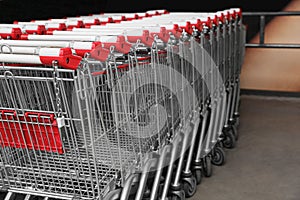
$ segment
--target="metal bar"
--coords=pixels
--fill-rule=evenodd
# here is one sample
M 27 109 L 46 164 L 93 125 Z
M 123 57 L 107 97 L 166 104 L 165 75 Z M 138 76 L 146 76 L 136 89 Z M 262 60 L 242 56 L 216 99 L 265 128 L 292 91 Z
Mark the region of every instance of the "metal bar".
M 297 48 L 295 49 L 300 48 L 300 44 L 269 44 L 265 44 L 264 40 L 265 38 L 265 17 L 268 16 L 300 16 L 300 11 L 281 11 L 277 12 L 243 12 L 242 15 L 245 16 L 256 17 L 260 17 L 260 32 L 259 30 L 260 37 L 259 44 L 251 43 L 247 43 L 246 42 L 245 47 L 250 48 Z
M 265 17 L 266 16 L 262 15 L 260 17 L 260 44 L 264 44 L 264 40 L 265 30 Z
M 73 198 L 73 196 L 61 194 L 56 194 L 44 192 L 39 191 L 35 191 L 23 189 L 9 189 L 9 193 L 16 194 L 25 194 L 35 196 L 45 197 L 58 199 L 67 200 L 72 200 Z
M 29 200 L 31 196 L 30 194 L 27 194 L 24 199 L 25 200 Z
M 243 12 L 242 15 L 245 16 L 263 16 L 261 15 L 268 16 L 300 16 L 300 11 L 280 11 L 278 12 Z
M 8 192 L 7 195 L 6 195 L 4 200 L 9 200 L 14 199 L 15 194 L 12 192 Z
M 300 44 L 278 44 L 274 43 L 264 44 L 252 43 L 249 43 L 245 44 L 245 47 L 250 48 L 289 48 L 296 49 L 300 48 Z

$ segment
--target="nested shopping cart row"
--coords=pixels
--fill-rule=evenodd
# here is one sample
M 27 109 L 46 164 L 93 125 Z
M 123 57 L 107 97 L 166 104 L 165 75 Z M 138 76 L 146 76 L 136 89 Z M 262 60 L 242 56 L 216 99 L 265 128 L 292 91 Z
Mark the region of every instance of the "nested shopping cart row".
M 163 10 L 151 11 L 144 13 L 109 13 L 71 18 L 26 22 L 17 22 L 13 25 L 0 25 L 0 35 L 6 39 L 0 40 L 0 60 L 3 64 L 0 68 L 0 153 L 1 186 L 11 192 L 66 199 L 182 199 L 193 195 L 203 175 L 209 177 L 213 173 L 211 164 L 222 165 L 225 161 L 225 153 L 223 148 L 234 148 L 237 138 L 239 94 L 239 75 L 244 55 L 245 29 L 242 21 L 240 9 L 230 9 L 213 13 L 174 13 Z M 42 33 L 26 31 L 29 26 L 45 27 Z M 69 28 L 53 29 L 54 24 L 70 24 Z

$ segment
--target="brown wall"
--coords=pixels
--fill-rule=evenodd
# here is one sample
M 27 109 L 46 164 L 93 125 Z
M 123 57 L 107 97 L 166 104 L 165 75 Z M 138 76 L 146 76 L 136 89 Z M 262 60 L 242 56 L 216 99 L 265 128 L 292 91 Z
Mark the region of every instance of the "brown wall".
M 245 58 L 241 74 L 241 88 L 245 89 L 266 90 L 281 91 L 296 92 L 300 92 L 300 49 L 253 49 L 247 48 Z M 276 17 L 266 26 L 265 33 L 265 43 L 296 43 L 300 44 L 300 16 L 285 16 L 283 17 Z M 287 11 L 300 11 L 300 0 L 294 0 L 283 10 Z M 251 41 L 249 42 L 258 42 L 258 35 Z

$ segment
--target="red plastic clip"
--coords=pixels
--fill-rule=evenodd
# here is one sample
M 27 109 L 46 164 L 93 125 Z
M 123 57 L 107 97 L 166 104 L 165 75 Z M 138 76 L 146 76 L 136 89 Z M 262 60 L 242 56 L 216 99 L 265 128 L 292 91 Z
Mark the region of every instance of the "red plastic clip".
M 156 34 L 163 42 L 168 42 L 168 41 L 170 37 L 170 35 L 168 33 L 166 28 L 164 27 L 160 27 L 160 32 L 150 32 L 150 35 L 153 39 Z
M 204 24 L 208 27 L 210 28 L 208 29 L 212 29 L 213 25 L 213 20 L 209 17 L 208 16 L 206 21 L 204 21 Z
M 3 39 L 13 39 L 15 40 L 20 39 L 20 38 L 22 34 L 22 30 L 19 28 L 1 28 L 0 31 L 0 37 Z
M 85 28 L 89 28 L 93 25 L 101 25 L 101 24 L 100 20 L 96 18 L 96 19 L 93 20 L 93 22 L 84 22 L 84 26 Z
M 147 46 L 151 47 L 154 41 L 153 38 L 150 37 L 150 34 L 148 30 L 143 30 L 141 35 L 128 35 L 127 37 L 128 41 L 134 43 L 138 41 L 139 40 L 144 44 Z
M 84 24 L 82 20 L 78 20 L 76 25 L 68 25 L 66 30 L 69 31 L 70 31 L 74 28 L 84 28 L 85 25 Z
M 182 29 L 177 25 L 179 24 L 173 24 L 173 28 L 171 29 L 167 29 L 166 31 L 173 34 L 176 38 L 180 38 L 180 37 L 182 33 Z
M 52 63 L 54 60 L 58 61 L 58 65 L 62 67 L 68 69 L 75 70 L 79 67 L 78 66 L 82 59 L 80 56 L 73 55 L 71 48 L 67 47 L 65 48 L 56 49 L 46 48 L 41 48 L 39 54 L 41 62 L 46 65 L 52 65 Z
M 229 11 L 227 11 L 225 17 L 226 15 L 226 19 L 229 21 L 233 20 L 232 19 L 232 16 Z
M 132 17 L 126 17 L 127 22 L 128 21 L 130 21 L 134 20 L 139 19 L 139 18 L 138 14 L 134 14 L 134 16 Z
M 191 35 L 193 31 L 192 26 L 190 22 L 191 21 L 187 21 L 185 25 L 186 26 L 180 26 L 181 29 L 186 31 L 187 33 Z
M 78 49 L 76 46 L 74 49 L 76 53 L 76 55 L 83 57 L 84 57 L 86 53 L 89 53 L 98 47 L 101 43 L 102 42 L 91 42 L 91 45 L 89 49 L 80 48 L 80 47 L 80 46 L 82 47 L 82 45 L 81 45 L 80 45 Z
M 120 23 L 121 21 L 125 21 L 128 19 L 124 16 L 120 16 L 122 17 L 119 19 L 113 19 L 113 22 L 116 23 Z
M 28 29 L 26 28 L 25 32 L 28 34 L 36 34 L 41 35 L 46 34 L 46 30 L 45 25 L 38 25 L 37 24 L 36 29 Z
M 217 26 L 219 25 L 219 18 L 216 14 L 212 20 L 213 24 Z
M 91 59 L 92 58 L 98 60 L 102 62 L 105 62 L 108 58 L 110 54 L 110 53 L 109 49 L 102 47 L 102 45 L 98 45 L 95 49 L 90 52 Z
M 47 27 L 47 34 L 49 30 L 50 33 L 50 31 L 59 30 L 63 31 L 67 29 L 66 24 L 64 23 L 57 23 L 59 24 L 55 24 L 51 25 L 53 24 L 49 24 L 45 27 Z
M 197 30 L 201 32 L 203 29 L 203 24 L 201 20 L 199 19 L 198 18 L 196 24 L 193 24 Z
M 107 20 L 102 20 L 100 17 L 100 25 L 104 25 L 108 23 L 114 23 L 114 21 L 112 17 L 108 17 Z M 87 27 L 85 28 L 90 28 L 88 27 Z
M 126 41 L 124 36 L 117 36 L 115 42 L 102 42 L 102 46 L 105 48 L 109 49 L 112 46 L 114 46 L 117 51 L 121 53 L 126 54 L 130 52 L 130 49 L 132 45 L 127 42 Z

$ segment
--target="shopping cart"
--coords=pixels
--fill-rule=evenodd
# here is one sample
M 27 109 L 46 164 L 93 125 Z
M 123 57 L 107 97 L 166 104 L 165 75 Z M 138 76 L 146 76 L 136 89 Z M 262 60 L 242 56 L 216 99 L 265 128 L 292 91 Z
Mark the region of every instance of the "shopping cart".
M 210 13 L 175 13 L 170 18 L 165 10 L 147 12 L 145 16 L 137 14 L 128 20 L 120 15 L 114 17 L 115 23 L 106 23 L 101 27 L 97 20 L 101 21 L 99 16 L 89 16 L 73 19 L 55 20 L 59 23 L 66 23 L 71 20 L 86 22 L 86 28 L 72 27 L 67 31 L 49 30 L 46 35 L 21 34 L 19 41 L 15 40 L 1 41 L 1 89 L 6 92 L 0 95 L 1 115 L 1 161 L 3 185 L 13 192 L 65 199 L 159 199 L 183 199 L 195 193 L 197 183 L 201 183 L 202 173 L 211 176 L 211 164 L 222 165 L 225 161 L 225 153 L 221 146 L 232 148 L 235 139 L 230 131 L 222 131 L 233 118 L 239 93 L 238 82 L 240 64 L 243 54 L 243 27 L 237 13 L 230 10 L 226 19 L 223 11 L 221 16 Z

